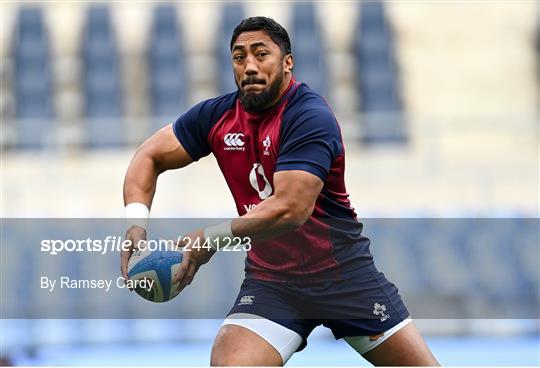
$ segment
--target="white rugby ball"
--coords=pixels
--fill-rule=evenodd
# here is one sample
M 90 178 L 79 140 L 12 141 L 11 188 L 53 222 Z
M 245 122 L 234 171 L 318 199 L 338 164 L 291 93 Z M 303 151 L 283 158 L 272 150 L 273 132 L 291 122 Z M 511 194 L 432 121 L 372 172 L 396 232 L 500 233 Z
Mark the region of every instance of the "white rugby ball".
M 163 251 L 157 250 L 153 251 L 147 250 L 136 250 L 132 255 L 128 264 L 128 276 L 130 280 L 134 280 L 134 290 L 142 297 L 147 300 L 154 302 L 164 302 L 172 299 L 179 294 L 178 284 L 173 284 L 173 279 L 182 260 L 182 253 L 178 250 L 167 250 Z

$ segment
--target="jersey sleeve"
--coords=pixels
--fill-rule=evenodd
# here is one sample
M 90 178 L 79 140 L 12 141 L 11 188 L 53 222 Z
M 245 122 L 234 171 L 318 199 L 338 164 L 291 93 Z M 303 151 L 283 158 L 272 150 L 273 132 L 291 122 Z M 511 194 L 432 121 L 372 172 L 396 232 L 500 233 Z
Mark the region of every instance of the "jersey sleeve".
M 226 95 L 216 98 L 202 101 L 180 116 L 172 125 L 174 133 L 179 141 L 190 156 L 195 162 L 211 153 L 210 145 L 208 141 L 208 135 L 211 129 L 230 106 L 230 101 L 232 101 L 232 95 Z
M 280 142 L 281 147 L 275 171 L 294 170 L 303 170 L 317 176 L 324 182 L 328 174 L 333 161 L 336 157 L 342 153 L 343 149 L 340 130 L 336 120 L 332 112 L 328 106 L 324 104 L 319 107 L 309 109 L 296 115 L 289 122 L 285 121 L 282 130 Z

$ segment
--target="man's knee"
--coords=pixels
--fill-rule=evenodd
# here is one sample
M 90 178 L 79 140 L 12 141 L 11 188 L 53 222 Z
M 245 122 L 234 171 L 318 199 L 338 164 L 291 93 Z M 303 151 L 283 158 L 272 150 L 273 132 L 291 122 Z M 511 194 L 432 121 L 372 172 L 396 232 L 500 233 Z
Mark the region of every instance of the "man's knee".
M 228 326 L 223 326 L 220 330 L 216 338 L 212 347 L 210 366 L 237 366 L 241 364 L 237 361 L 243 353 L 238 351 L 239 346 L 232 341 L 233 337 Z
M 235 354 L 230 351 L 228 351 L 219 347 L 214 344 L 213 348 L 212 348 L 210 364 L 212 367 L 229 366 L 240 366 L 241 364 L 235 356 Z
M 251 363 L 248 359 L 238 356 L 231 352 L 225 351 L 216 352 L 213 348 L 212 351 L 210 365 L 213 367 L 218 367 L 241 366 L 253 366 L 256 364 Z
M 220 329 L 212 347 L 210 366 L 280 366 L 283 364 L 281 356 L 271 345 L 258 335 L 246 328 L 236 325 L 224 325 Z

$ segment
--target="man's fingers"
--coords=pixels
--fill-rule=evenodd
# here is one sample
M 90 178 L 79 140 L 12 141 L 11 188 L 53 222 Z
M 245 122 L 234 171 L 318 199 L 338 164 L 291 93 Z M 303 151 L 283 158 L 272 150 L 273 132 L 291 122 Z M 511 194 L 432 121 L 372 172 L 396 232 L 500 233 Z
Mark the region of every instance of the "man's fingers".
M 130 254 L 122 254 L 121 257 L 121 272 L 122 276 L 124 279 L 124 284 L 126 284 L 128 279 L 129 279 L 128 272 L 128 265 Z M 133 289 L 131 288 L 127 288 L 131 291 L 133 291 Z
M 127 279 L 127 271 L 129 259 L 130 258 L 126 255 L 122 254 L 121 257 L 121 273 L 124 278 Z
M 121 269 L 121 273 L 124 279 L 127 280 L 127 265 L 125 265 L 122 261 Z
M 122 251 L 121 256 L 121 272 L 124 279 L 124 283 L 126 284 L 128 279 L 129 279 L 128 273 L 128 269 L 129 261 L 133 253 L 133 248 L 132 248 L 127 251 Z M 133 289 L 131 288 L 127 288 L 131 291 L 133 291 Z
M 185 244 L 183 241 L 169 240 L 170 243 L 174 245 L 173 248 L 173 250 L 178 251 L 183 251 Z
M 191 283 L 198 268 L 195 262 L 191 261 L 191 252 L 185 252 L 182 261 L 181 265 L 180 265 L 176 276 L 175 281 L 178 285 L 179 291 L 183 290 L 185 287 Z
M 182 290 L 191 283 L 197 270 L 197 268 L 195 264 L 191 263 L 188 268 L 188 269 L 183 278 L 180 284 L 180 291 Z
M 174 278 L 174 282 L 176 283 L 180 283 L 185 275 L 188 269 L 188 267 L 190 263 L 190 257 L 189 252 L 184 252 L 183 255 L 182 261 L 178 268 L 177 272 Z

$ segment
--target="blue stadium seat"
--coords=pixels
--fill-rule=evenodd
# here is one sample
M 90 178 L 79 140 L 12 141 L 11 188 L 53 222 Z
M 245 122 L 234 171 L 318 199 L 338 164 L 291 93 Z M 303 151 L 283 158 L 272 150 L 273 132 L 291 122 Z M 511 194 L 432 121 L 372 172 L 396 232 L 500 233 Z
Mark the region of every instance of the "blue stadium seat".
M 117 45 L 109 14 L 109 9 L 105 6 L 97 5 L 89 8 L 86 17 L 86 21 L 82 43 L 83 80 L 84 84 L 85 115 L 88 119 L 86 133 L 87 143 L 90 147 L 115 146 L 122 143 L 123 130 L 120 121 L 122 114 L 122 91 Z
M 216 56 L 218 63 L 218 89 L 221 94 L 232 92 L 237 90 L 237 88 L 231 66 L 231 59 L 230 42 L 234 28 L 239 24 L 241 20 L 245 18 L 245 13 L 242 3 L 234 2 L 228 2 L 223 4 L 222 13 L 222 22 L 220 26 L 220 30 L 216 43 Z
M 111 26 L 108 8 L 100 6 L 92 7 L 88 10 L 86 27 L 82 46 L 83 54 L 85 88 L 86 106 L 86 116 L 90 118 L 103 118 L 120 117 L 121 113 L 120 78 L 118 67 L 118 60 L 115 36 Z
M 291 39 L 295 64 L 294 69 L 294 74 L 297 80 L 305 82 L 314 90 L 324 96 L 327 94 L 327 80 L 326 63 L 324 57 L 325 53 L 318 22 L 316 18 L 315 9 L 312 2 L 299 2 L 294 4 L 293 11 L 293 23 Z
M 368 29 L 372 29 L 377 28 L 382 29 L 386 27 L 386 21 L 385 17 L 384 4 L 381 2 L 370 2 L 363 5 L 361 11 L 361 22 L 360 27 L 366 27 L 361 30 Z
M 44 24 L 42 9 L 35 7 L 22 7 L 19 12 L 13 42 L 13 56 L 15 68 L 14 75 L 14 84 L 15 92 L 18 144 L 18 148 L 40 148 L 45 144 L 48 136 L 53 133 L 52 127 L 53 109 L 53 86 L 49 56 L 49 43 L 47 30 Z
M 400 97 L 397 68 L 393 49 L 392 30 L 386 18 L 383 2 L 362 2 L 360 6 L 360 19 L 358 29 L 358 36 L 355 40 L 355 52 L 357 63 L 357 82 L 360 94 L 360 102 L 361 110 L 365 113 L 362 122 L 363 141 L 367 144 L 391 142 L 392 143 L 406 143 L 406 125 L 401 113 L 402 105 Z
M 182 52 L 183 52 L 181 35 L 176 18 L 176 8 L 172 5 L 160 5 L 155 8 L 154 17 L 148 52 L 148 59 L 150 83 L 150 91 L 153 116 L 163 119 L 169 119 L 179 115 L 182 111 L 186 102 L 186 95 L 188 94 L 185 70 L 186 66 L 183 61 Z M 163 123 L 160 119 L 159 124 Z

